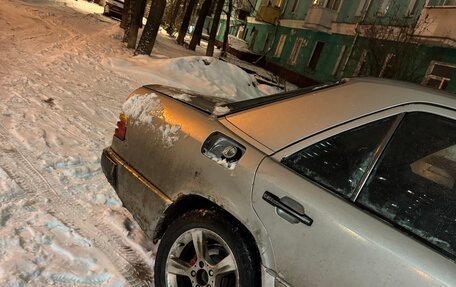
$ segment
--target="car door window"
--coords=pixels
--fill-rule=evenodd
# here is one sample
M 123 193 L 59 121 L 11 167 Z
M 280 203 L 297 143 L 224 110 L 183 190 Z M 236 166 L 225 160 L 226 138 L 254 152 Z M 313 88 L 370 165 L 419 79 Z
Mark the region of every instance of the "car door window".
M 406 115 L 402 121 L 362 190 L 357 201 L 361 205 L 416 237 L 420 238 L 452 258 L 456 257 L 456 121 L 435 115 L 423 113 L 411 113 Z
M 374 122 L 342 133 L 314 144 L 283 159 L 282 163 L 300 174 L 347 198 L 352 194 L 369 164 L 374 152 L 379 145 L 394 121 L 395 117 L 392 117 Z

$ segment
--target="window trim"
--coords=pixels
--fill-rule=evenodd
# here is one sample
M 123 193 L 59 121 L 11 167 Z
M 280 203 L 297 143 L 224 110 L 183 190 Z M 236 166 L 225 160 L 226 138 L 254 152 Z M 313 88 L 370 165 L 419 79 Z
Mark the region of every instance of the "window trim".
M 382 141 L 377 147 L 366 169 L 354 191 L 351 197 L 351 201 L 355 202 L 359 196 L 369 177 L 372 173 L 380 158 L 397 129 L 404 117 L 406 113 L 405 112 L 398 115 L 388 131 L 387 132 Z
M 339 52 L 338 58 L 336 62 L 332 72 L 332 76 L 336 76 L 337 77 L 339 73 L 342 69 L 343 61 L 344 63 L 348 55 L 348 46 L 343 44 Z
M 282 53 L 287 36 L 287 34 L 285 33 L 280 35 L 278 43 L 274 53 L 273 57 L 280 58 Z
M 304 43 L 304 39 L 303 37 L 299 37 L 295 40 L 295 45 L 294 43 L 293 48 L 290 54 L 290 56 L 287 62 L 287 63 L 291 65 L 295 65 L 297 62 L 302 46 Z
M 295 14 L 297 7 L 299 3 L 299 0 L 294 0 L 291 11 L 292 14 Z
M 367 56 L 368 52 L 367 49 L 363 49 L 360 56 L 357 66 L 353 74 L 354 77 L 357 77 L 361 71 L 364 65 L 366 64 L 367 60 Z
M 385 58 L 380 72 L 378 76 L 378 77 L 382 78 L 391 61 L 392 60 L 393 60 L 396 55 L 393 53 L 388 53 Z
M 368 0 L 361 0 L 359 4 L 355 13 L 355 16 L 361 16 L 366 12 L 367 8 Z
M 318 62 L 320 61 L 323 51 L 325 47 L 326 42 L 317 40 L 314 45 L 312 52 L 309 59 L 308 60 L 307 64 L 307 68 L 312 69 L 310 70 L 315 71 L 317 70 Z M 317 59 L 316 60 L 315 67 L 310 67 L 310 65 L 314 58 L 317 47 L 320 43 L 322 44 L 320 52 Z
M 430 65 L 429 66 L 423 79 L 422 84 L 423 86 L 427 86 L 429 80 L 432 79 L 436 80 L 440 80 L 441 82 L 438 89 L 441 90 L 442 85 L 445 80 L 449 82 L 453 78 L 448 78 L 435 75 L 432 74 L 433 68 L 434 70 L 435 65 L 445 66 L 449 67 L 454 68 L 456 69 L 456 64 L 454 64 L 438 61 L 431 61 Z
M 419 0 L 410 0 L 410 1 L 407 7 L 406 14 L 407 15 L 404 15 L 409 17 L 415 15 L 417 11 L 417 7 L 419 3 Z
M 377 16 L 381 17 L 387 14 L 391 7 L 390 7 L 392 0 L 382 0 L 376 14 L 377 14 Z

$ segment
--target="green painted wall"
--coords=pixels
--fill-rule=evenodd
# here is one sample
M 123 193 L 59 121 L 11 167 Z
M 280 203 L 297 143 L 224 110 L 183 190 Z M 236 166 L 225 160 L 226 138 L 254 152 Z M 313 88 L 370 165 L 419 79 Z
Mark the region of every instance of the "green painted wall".
M 288 0 L 282 10 L 282 17 L 280 18 L 287 19 L 293 19 L 300 20 L 305 19 L 306 16 L 308 11 L 312 4 L 312 1 L 309 1 L 297 0 L 297 3 L 296 8 L 294 12 L 292 12 L 293 5 L 295 0 Z
M 266 54 L 266 60 L 270 62 L 319 82 L 333 81 L 341 77 L 351 77 L 359 63 L 364 39 L 359 36 L 345 70 L 341 74 L 333 75 L 335 68 L 338 63 L 339 57 L 344 46 L 349 50 L 354 41 L 354 35 L 329 34 L 308 29 L 297 29 L 260 23 L 247 23 L 247 32 L 244 38 L 251 46 L 252 51 L 260 54 L 264 53 L 264 45 L 269 33 L 273 39 L 272 47 Z M 367 14 L 365 22 L 385 25 L 398 23 L 409 24 L 416 22 L 426 0 L 418 0 L 415 11 L 412 16 L 406 14 L 409 4 L 408 0 L 392 0 L 386 14 L 380 16 L 378 13 L 382 0 L 373 0 Z M 456 64 L 456 49 L 422 45 L 422 46 L 410 46 L 410 49 L 415 49 L 417 61 L 421 64 L 414 68 L 415 82 L 421 83 L 426 74 L 428 68 L 432 61 Z M 358 23 L 361 17 L 355 14 L 362 0 L 343 0 L 337 18 L 337 22 L 350 23 Z M 293 0 L 289 0 L 283 8 L 282 19 L 289 19 L 304 20 L 311 6 L 312 1 L 300 1 L 295 12 L 291 13 Z M 317 41 L 323 42 L 324 46 L 315 70 L 310 69 L 308 65 Z M 295 64 L 290 64 L 289 60 L 297 38 L 303 38 L 303 44 L 300 50 Z M 382 58 L 394 51 L 394 42 L 383 41 Z M 285 43 L 280 57 L 274 57 L 280 38 L 282 34 L 286 35 Z M 449 83 L 446 90 L 456 93 L 456 74 Z M 369 74 L 369 70 L 364 70 L 361 74 Z M 340 62 L 345 63 L 346 58 L 342 58 Z

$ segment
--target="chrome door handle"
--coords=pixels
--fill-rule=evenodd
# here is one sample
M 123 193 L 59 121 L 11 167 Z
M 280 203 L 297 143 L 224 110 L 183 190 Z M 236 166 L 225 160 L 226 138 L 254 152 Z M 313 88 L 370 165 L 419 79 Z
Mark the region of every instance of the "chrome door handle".
M 267 191 L 263 194 L 263 199 L 267 202 L 275 207 L 279 210 L 298 220 L 300 222 L 308 226 L 311 226 L 314 220 L 303 212 L 299 212 L 297 211 L 293 208 L 281 201 L 281 199 L 272 193 Z

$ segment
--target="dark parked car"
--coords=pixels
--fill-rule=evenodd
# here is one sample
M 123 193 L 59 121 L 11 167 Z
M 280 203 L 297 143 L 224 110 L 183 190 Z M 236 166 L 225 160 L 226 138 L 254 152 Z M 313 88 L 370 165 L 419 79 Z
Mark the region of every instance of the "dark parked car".
M 155 286 L 171 287 L 332 286 L 456 286 L 456 95 L 394 81 L 363 79 L 258 98 L 239 102 L 199 95 L 160 86 L 145 86 L 132 93 L 123 108 L 111 146 L 103 151 L 102 169 L 125 205 L 135 217 L 146 233 L 156 242 L 160 240 L 155 267 Z

